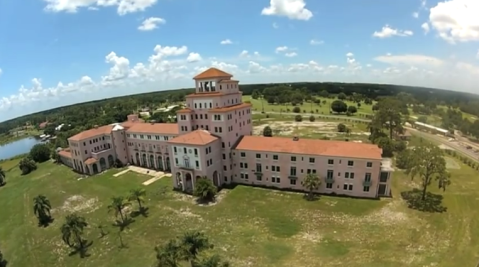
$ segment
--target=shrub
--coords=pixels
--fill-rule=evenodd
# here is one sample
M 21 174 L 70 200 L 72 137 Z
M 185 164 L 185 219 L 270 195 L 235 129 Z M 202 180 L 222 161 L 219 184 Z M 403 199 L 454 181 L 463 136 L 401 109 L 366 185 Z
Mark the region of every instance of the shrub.
M 273 132 L 270 126 L 265 126 L 263 130 L 263 136 L 267 137 L 271 137 L 273 136 Z
M 38 144 L 34 146 L 33 146 L 29 153 L 30 157 L 30 158 L 36 162 L 44 162 L 50 159 L 50 156 L 51 152 L 47 145 L 45 144 Z
M 298 107 L 294 107 L 293 110 L 294 113 L 300 113 L 301 111 L 302 110 Z
M 301 122 L 302 120 L 302 116 L 300 115 L 296 115 L 295 118 L 296 123 L 297 122 Z
M 36 162 L 29 157 L 24 157 L 19 163 L 19 168 L 21 171 L 23 176 L 24 175 L 28 174 L 31 172 L 37 169 Z
M 312 114 L 309 118 L 310 122 L 314 122 L 315 120 L 315 118 Z
M 339 123 L 337 127 L 339 133 L 340 132 L 346 132 L 347 128 L 346 125 L 345 125 L 341 123 Z
M 204 177 L 198 179 L 195 184 L 195 188 L 193 194 L 194 196 L 198 197 L 199 201 L 203 202 L 212 201 L 215 199 L 217 193 L 217 189 L 216 187 L 211 180 L 206 177 Z

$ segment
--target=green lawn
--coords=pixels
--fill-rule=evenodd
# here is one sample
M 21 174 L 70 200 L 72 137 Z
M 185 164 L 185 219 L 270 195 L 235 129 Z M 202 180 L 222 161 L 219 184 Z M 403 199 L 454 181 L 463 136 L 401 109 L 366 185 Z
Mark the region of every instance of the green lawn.
M 151 266 L 155 261 L 154 246 L 189 230 L 204 230 L 215 245 L 214 250 L 228 258 L 234 266 L 378 266 L 473 266 L 479 258 L 479 211 L 476 206 L 479 190 L 476 172 L 465 166 L 460 170 L 453 170 L 452 184 L 444 194 L 444 204 L 449 210 L 444 213 L 426 213 L 408 209 L 399 196 L 400 192 L 418 185 L 417 181 L 412 182 L 400 172 L 395 172 L 393 186 L 394 198 L 377 201 L 322 196 L 318 201 L 308 202 L 299 194 L 240 186 L 230 190 L 222 190 L 218 204 L 205 207 L 197 206 L 190 197 L 171 191 L 171 179 L 162 179 L 146 187 L 149 212 L 149 217 L 136 217 L 134 222 L 123 232 L 122 237 L 128 248 L 119 249 L 118 229 L 111 225 L 114 220 L 113 215 L 106 212 L 111 197 L 124 194 L 150 178 L 143 175 L 128 173 L 119 177 L 111 177 L 118 170 L 111 170 L 104 174 L 81 180 L 76 179 L 77 175 L 65 167 L 45 162 L 39 166 L 38 170 L 26 176 L 20 176 L 18 168 L 14 168 L 7 172 L 8 184 L 0 189 L 0 247 L 10 266 L 60 266 L 64 267 L 79 266 Z M 69 248 L 62 243 L 59 229 L 66 214 L 73 210 L 85 216 L 90 224 L 86 237 L 94 243 L 89 250 L 90 256 L 81 260 L 78 255 L 68 256 Z M 39 194 L 45 194 L 53 204 L 55 222 L 46 228 L 39 228 L 32 211 L 32 199 Z M 96 226 L 100 223 L 108 225 L 109 235 L 101 239 Z M 2 162 L 1 167 L 15 166 L 15 163 Z M 437 191 L 437 186 L 431 186 L 432 191 Z
M 287 112 L 291 113 L 294 107 L 291 104 L 283 105 L 270 104 L 265 101 L 262 102 L 260 99 L 252 99 L 251 96 L 243 96 L 243 101 L 249 101 L 253 106 L 253 110 L 256 111 L 261 112 L 263 108 L 266 113 L 271 112 Z M 323 98 L 317 97 L 318 99 L 327 101 L 326 105 L 322 103 L 320 105 L 313 103 L 313 104 L 304 102 L 300 107 L 303 113 L 310 113 L 312 109 L 314 113 L 328 115 L 330 114 L 330 105 L 335 99 Z M 368 105 L 363 104 L 358 110 L 358 114 L 373 114 L 372 107 L 374 105 Z M 353 105 L 357 107 L 356 104 L 350 101 L 344 101 L 348 106 Z M 337 115 L 340 116 L 347 116 L 345 115 Z

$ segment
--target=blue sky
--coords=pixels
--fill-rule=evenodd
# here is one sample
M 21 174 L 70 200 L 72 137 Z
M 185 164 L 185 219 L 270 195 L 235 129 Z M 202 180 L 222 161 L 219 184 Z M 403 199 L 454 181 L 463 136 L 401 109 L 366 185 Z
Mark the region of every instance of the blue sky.
M 331 1 L 291 0 L 250 0 L 236 1 L 214 0 L 37 0 L 33 1 L 1 1 L 0 9 L 0 121 L 33 112 L 64 105 L 107 97 L 192 86 L 192 76 L 211 66 L 221 68 L 231 73 L 243 83 L 301 81 L 332 81 L 389 83 L 442 88 L 460 91 L 479 92 L 476 86 L 479 75 L 479 1 L 467 0 L 433 1 L 412 0 L 394 1 L 341 0 Z

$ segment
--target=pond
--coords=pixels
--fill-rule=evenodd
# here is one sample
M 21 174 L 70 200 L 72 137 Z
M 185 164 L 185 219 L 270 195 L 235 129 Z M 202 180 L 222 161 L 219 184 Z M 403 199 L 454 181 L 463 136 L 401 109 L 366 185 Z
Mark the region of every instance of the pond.
M 41 142 L 41 140 L 33 137 L 30 137 L 22 139 L 13 142 L 2 145 L 0 145 L 0 160 L 8 159 L 16 156 L 21 154 L 28 153 L 33 146 Z

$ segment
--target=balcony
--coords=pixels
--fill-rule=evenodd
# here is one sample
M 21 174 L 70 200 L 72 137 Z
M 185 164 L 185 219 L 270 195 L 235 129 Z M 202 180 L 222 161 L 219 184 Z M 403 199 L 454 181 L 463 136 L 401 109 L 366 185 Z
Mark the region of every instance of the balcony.
M 93 158 L 97 159 L 105 156 L 111 152 L 111 148 L 109 149 L 105 149 L 97 151 L 92 151 L 91 153 Z
M 370 180 L 364 180 L 363 182 L 363 186 L 371 186 L 372 185 L 372 181 Z
M 263 173 L 260 171 L 256 171 L 255 170 L 254 175 L 259 176 L 263 176 Z
M 288 179 L 292 179 L 295 180 L 299 178 L 295 175 L 290 175 L 289 174 Z
M 191 170 L 198 169 L 188 164 L 178 164 L 177 166 L 179 169 L 191 171 Z
M 334 177 L 326 177 L 325 180 L 326 183 L 334 183 L 335 179 L 334 181 Z

